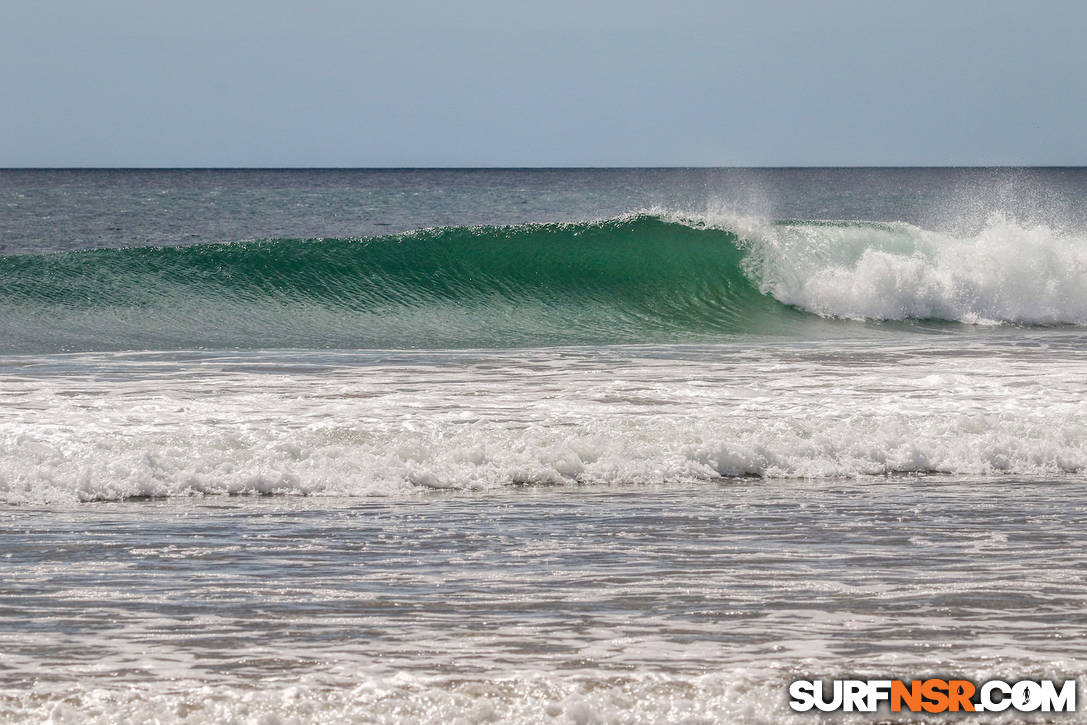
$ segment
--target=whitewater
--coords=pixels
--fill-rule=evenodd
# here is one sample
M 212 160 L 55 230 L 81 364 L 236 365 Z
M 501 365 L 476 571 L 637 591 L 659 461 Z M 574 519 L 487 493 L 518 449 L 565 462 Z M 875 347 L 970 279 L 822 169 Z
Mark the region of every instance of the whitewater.
M 1087 507 L 1087 173 L 1081 170 L 721 170 L 0 172 L 0 519 L 0 721 L 134 722 L 816 722 L 787 708 L 787 684 L 798 677 L 1076 678 L 1083 685 L 1087 566 L 1079 524 Z M 970 722 L 1018 722 L 1024 715 L 991 713 Z M 830 719 L 866 723 L 859 713 Z
M 5 308 L 0 351 L 15 352 L 151 349 L 368 348 L 493 348 L 550 345 L 714 341 L 738 334 L 837 336 L 855 334 L 855 328 L 820 326 L 797 311 L 828 319 L 1046 325 L 1087 323 L 1087 238 L 1060 233 L 1044 226 L 1025 227 L 996 215 L 973 237 L 957 237 L 901 223 L 770 221 L 657 211 L 592 222 L 433 228 L 392 236 L 355 239 L 270 240 L 189 246 L 106 249 L 0 257 L 5 284 L 0 293 Z
M 881 476 L 889 474 L 1068 475 L 1087 470 L 1087 401 L 1081 393 L 1087 362 L 1078 354 L 1086 337 L 1071 332 L 1041 336 L 994 334 L 977 339 L 936 339 L 917 346 L 863 340 L 798 346 L 771 341 L 756 345 L 534 349 L 505 352 L 163 353 L 72 354 L 50 364 L 0 357 L 7 414 L 0 424 L 0 500 L 19 505 L 211 494 L 408 495 L 415 489 L 500 490 L 511 486 L 607 484 L 637 486 L 748 476 L 791 478 Z

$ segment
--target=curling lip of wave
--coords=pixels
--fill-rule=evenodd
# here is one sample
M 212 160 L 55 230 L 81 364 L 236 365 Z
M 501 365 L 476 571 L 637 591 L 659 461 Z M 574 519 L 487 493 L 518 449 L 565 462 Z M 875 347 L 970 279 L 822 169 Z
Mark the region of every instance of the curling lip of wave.
M 70 253 L 0 257 L 0 303 L 7 311 L 0 323 L 0 352 L 36 352 L 128 349 L 253 348 L 488 348 L 703 340 L 729 334 L 773 330 L 805 316 L 760 293 L 741 267 L 744 253 L 734 233 L 671 222 L 656 216 L 634 215 L 593 223 L 438 228 L 369 239 L 269 240 L 183 247 L 106 249 Z
M 88 350 L 305 347 L 320 348 L 490 348 L 582 344 L 709 341 L 737 334 L 797 334 L 828 331 L 820 317 L 874 320 L 922 319 L 972 323 L 1087 324 L 1087 240 L 1039 227 L 1026 228 L 999 217 L 973 237 L 954 237 L 902 223 L 785 221 L 762 222 L 654 212 L 594 222 L 438 228 L 369 239 L 272 240 L 177 247 L 148 247 L 0 257 L 0 352 L 48 352 Z
M 1087 324 L 1087 238 L 1059 232 L 1044 226 L 1024 227 L 1000 215 L 993 215 L 984 229 L 967 237 L 926 230 L 906 223 L 790 222 L 756 228 L 743 241 L 750 252 L 744 265 L 763 291 L 782 302 L 822 316 L 874 320 L 926 319 L 978 324 L 1018 323 L 1030 325 Z

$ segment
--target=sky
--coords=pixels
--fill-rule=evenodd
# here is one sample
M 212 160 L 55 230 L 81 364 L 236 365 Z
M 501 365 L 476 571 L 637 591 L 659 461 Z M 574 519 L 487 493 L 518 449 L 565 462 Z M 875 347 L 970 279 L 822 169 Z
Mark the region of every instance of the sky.
M 404 0 L 191 0 L 170 3 L 147 0 L 3 0 L 0 9 L 0 166 L 222 167 L 583 166 L 1087 165 L 1086 3 L 1079 0 L 779 0 L 727 1 L 471 0 L 435 2 Z

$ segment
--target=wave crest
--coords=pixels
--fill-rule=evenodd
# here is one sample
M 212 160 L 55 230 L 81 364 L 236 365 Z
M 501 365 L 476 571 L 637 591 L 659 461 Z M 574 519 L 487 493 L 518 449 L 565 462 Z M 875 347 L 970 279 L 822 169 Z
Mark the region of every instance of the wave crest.
M 738 334 L 850 334 L 848 325 L 818 319 L 891 320 L 921 319 L 968 323 L 1087 324 L 1087 239 L 1058 233 L 1046 227 L 1024 227 L 999 216 L 976 236 L 957 237 L 901 223 L 792 221 L 767 222 L 654 211 L 596 222 L 434 229 L 369 239 L 271 240 L 185 247 L 106 249 L 55 254 L 0 257 L 0 352 L 221 348 L 489 348 L 589 344 L 714 341 Z
M 1003 216 L 994 216 L 979 234 L 962 237 L 926 230 L 904 223 L 786 223 L 756 229 L 745 241 L 750 253 L 744 264 L 764 291 L 782 302 L 822 316 L 874 320 L 934 319 L 976 324 L 1087 324 L 1087 239 L 1060 233 L 1046 226 L 1024 227 Z

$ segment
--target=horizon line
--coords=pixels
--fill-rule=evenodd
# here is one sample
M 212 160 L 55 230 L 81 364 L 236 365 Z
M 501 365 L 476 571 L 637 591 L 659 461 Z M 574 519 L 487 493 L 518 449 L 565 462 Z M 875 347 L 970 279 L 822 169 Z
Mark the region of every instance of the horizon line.
M 595 171 L 652 170 L 830 170 L 845 169 L 868 170 L 947 170 L 1002 169 L 1016 170 L 1029 169 L 1087 169 L 1087 164 L 1013 164 L 883 165 L 849 164 L 845 165 L 672 165 L 656 166 L 648 165 L 568 166 L 318 166 L 293 165 L 285 166 L 162 166 L 0 166 L 0 171 L 564 171 L 591 170 Z

